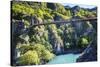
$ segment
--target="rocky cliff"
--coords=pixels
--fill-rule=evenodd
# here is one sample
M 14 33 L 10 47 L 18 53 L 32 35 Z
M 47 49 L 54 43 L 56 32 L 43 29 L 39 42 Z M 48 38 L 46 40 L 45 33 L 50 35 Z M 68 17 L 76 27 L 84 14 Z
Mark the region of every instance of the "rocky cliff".
M 93 61 L 97 61 L 97 45 L 96 40 L 95 40 L 91 42 L 89 46 L 85 49 L 81 55 L 77 60 L 77 62 L 82 62 Z

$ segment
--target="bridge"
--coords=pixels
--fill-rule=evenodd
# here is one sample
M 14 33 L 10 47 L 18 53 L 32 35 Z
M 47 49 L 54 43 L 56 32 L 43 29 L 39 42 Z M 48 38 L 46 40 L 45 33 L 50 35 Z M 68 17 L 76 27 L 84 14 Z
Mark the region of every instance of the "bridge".
M 49 21 L 47 21 L 44 23 L 40 23 L 31 25 L 30 27 L 38 26 L 45 25 L 54 24 L 58 24 L 71 23 L 75 22 L 79 22 L 83 21 L 81 22 L 88 21 L 97 21 L 97 17 L 93 18 L 89 18 L 81 19 L 72 19 L 61 21 L 50 21 L 50 24 Z M 12 22 L 23 22 L 25 21 L 19 20 L 12 20 Z
M 98 19 L 96 18 L 88 18 L 86 19 L 74 19 L 70 20 L 58 21 L 51 21 L 51 23 L 47 23 L 35 24 L 32 26 L 37 26 L 44 25 L 55 24 L 59 24 L 68 23 L 75 22 L 88 21 L 96 21 Z

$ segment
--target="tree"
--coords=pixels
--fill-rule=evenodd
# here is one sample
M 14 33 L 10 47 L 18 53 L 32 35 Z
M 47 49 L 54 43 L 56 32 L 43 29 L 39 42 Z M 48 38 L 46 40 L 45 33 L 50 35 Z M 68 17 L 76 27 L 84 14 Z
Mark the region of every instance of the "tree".
M 36 65 L 40 63 L 40 60 L 38 54 L 35 50 L 31 51 L 28 51 L 23 55 L 20 57 L 19 58 L 18 63 L 21 65 L 28 65 L 35 64 Z
M 17 20 L 18 18 L 21 19 L 23 18 L 23 15 L 29 15 L 29 16 L 34 14 L 34 10 L 30 7 L 24 6 L 26 5 L 18 4 L 13 3 L 12 6 L 12 11 L 13 15 L 12 13 L 13 17 L 16 17 Z M 17 16 L 18 16 L 18 17 L 17 18 Z

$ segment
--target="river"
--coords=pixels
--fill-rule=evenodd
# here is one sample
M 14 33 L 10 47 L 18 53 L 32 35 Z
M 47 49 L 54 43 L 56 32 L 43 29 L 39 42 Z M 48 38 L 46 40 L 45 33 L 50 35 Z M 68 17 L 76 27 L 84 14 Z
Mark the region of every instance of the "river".
M 59 55 L 54 57 L 54 59 L 53 59 L 46 64 L 60 64 L 71 63 L 75 63 L 77 58 L 81 55 L 80 54 L 76 54 L 68 53 L 70 54 Z

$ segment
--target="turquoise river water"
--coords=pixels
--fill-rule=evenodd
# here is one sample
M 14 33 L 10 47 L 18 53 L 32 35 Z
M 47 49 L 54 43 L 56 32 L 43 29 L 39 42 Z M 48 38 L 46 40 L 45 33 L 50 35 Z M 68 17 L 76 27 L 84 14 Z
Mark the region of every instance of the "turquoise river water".
M 62 55 L 59 55 L 55 57 L 53 58 L 55 59 L 53 59 L 46 64 L 60 64 L 71 63 L 75 63 L 77 58 L 81 55 L 79 54 L 66 54 Z

